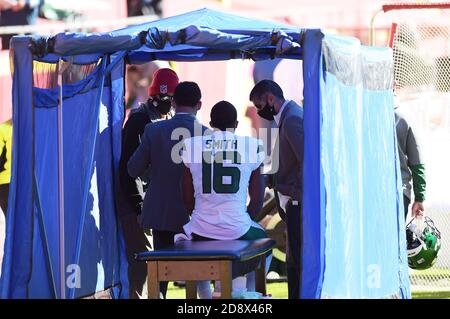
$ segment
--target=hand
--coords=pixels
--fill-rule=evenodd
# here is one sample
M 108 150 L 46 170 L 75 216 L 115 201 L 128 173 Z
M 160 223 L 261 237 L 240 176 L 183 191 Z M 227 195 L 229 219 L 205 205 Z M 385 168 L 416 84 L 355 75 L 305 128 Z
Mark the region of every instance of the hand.
M 414 202 L 412 206 L 411 213 L 412 217 L 415 218 L 423 217 L 424 213 L 424 207 L 422 202 Z
M 22 10 L 25 6 L 25 1 L 16 1 L 16 4 L 11 7 L 12 11 L 16 12 Z

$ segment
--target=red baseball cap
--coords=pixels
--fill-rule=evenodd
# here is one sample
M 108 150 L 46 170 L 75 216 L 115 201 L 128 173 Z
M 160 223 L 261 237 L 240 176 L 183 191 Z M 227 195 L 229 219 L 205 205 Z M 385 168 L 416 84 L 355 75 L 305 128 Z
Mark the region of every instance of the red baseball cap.
M 178 85 L 179 81 L 177 74 L 171 69 L 167 68 L 161 68 L 156 71 L 153 75 L 152 83 L 148 89 L 148 96 L 152 96 L 160 94 L 168 94 L 173 95 L 176 87 Z

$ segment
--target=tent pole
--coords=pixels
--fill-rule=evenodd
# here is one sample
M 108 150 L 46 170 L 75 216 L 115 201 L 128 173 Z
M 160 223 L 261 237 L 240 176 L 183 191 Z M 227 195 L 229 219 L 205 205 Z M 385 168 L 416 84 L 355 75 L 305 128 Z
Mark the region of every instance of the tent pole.
M 57 113 L 58 127 L 58 193 L 59 215 L 58 213 L 59 221 L 59 259 L 60 281 L 60 299 L 65 299 L 65 253 L 64 222 L 64 177 L 63 172 L 64 168 L 63 153 L 63 123 L 62 100 L 63 96 L 62 87 L 62 70 L 60 69 L 62 60 L 60 59 L 58 67 L 58 76 L 59 96 Z
M 60 283 L 60 299 L 65 299 L 66 294 L 65 291 L 65 248 L 64 225 L 65 218 L 64 213 L 64 172 L 63 145 L 63 112 L 62 108 L 63 100 L 63 91 L 62 84 L 63 86 L 62 73 L 64 72 L 62 59 L 60 58 L 58 62 L 58 79 L 59 95 L 57 113 L 57 127 L 58 149 L 58 204 L 59 212 L 58 216 L 59 230 L 59 261 Z

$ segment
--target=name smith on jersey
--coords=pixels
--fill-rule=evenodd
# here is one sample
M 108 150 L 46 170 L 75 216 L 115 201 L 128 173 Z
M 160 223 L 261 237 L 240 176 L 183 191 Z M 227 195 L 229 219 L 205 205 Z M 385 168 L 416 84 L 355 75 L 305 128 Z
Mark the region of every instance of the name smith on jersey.
M 209 139 L 205 141 L 205 148 L 206 150 L 210 149 L 221 150 L 237 150 L 238 147 L 237 140 L 225 140 L 219 139 L 215 140 Z

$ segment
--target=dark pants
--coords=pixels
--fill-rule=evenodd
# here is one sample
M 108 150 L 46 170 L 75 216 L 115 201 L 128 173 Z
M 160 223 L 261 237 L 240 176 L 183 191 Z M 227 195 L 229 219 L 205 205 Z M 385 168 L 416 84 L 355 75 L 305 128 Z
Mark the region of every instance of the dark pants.
M 249 230 L 242 236 L 236 239 L 239 240 L 254 240 L 258 239 L 267 238 L 268 237 L 266 232 L 262 229 L 255 227 L 251 226 Z M 206 237 L 193 233 L 192 232 L 192 237 L 193 241 L 209 241 L 218 240 L 216 239 Z
M 168 231 L 164 231 L 152 230 L 154 251 L 155 250 L 157 250 L 165 248 L 165 247 L 174 245 L 174 236 L 177 232 Z M 160 291 L 165 299 L 166 297 L 168 282 L 160 282 Z
M 0 184 L 0 206 L 6 218 L 8 204 L 9 188 L 10 184 Z
M 126 253 L 128 264 L 129 297 L 131 299 L 138 299 L 147 292 L 143 292 L 147 277 L 147 268 L 146 263 L 137 261 L 133 258 L 135 253 L 143 252 L 149 250 L 151 247 L 150 243 L 142 227 L 137 223 L 137 215 L 131 211 L 127 213 L 119 214 L 120 221 L 126 249 Z
M 302 240 L 301 222 L 302 220 L 302 208 L 300 202 L 298 205 L 294 205 L 289 202 L 286 208 L 287 241 L 286 254 L 286 267 L 288 283 L 288 299 L 300 299 L 301 286 L 302 256 L 301 258 Z
M 405 219 L 407 216 L 408 212 L 410 203 L 410 199 L 406 196 L 404 194 L 403 198 L 404 204 L 404 209 Z
M 406 196 L 404 194 L 403 198 L 404 204 L 404 208 L 405 220 L 408 214 L 408 210 L 410 203 L 410 199 Z M 414 240 L 414 236 L 412 232 L 408 230 L 406 232 L 407 243 L 412 243 Z

